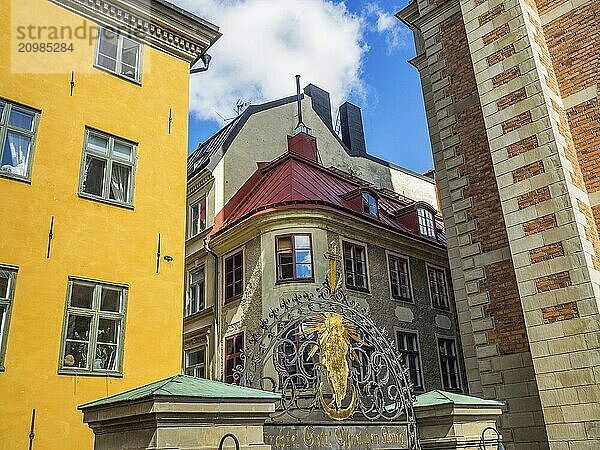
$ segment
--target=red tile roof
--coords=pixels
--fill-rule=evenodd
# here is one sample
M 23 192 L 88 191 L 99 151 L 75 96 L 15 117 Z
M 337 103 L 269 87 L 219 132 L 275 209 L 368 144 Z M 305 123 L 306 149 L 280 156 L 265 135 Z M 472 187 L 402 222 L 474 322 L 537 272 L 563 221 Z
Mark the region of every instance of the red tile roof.
M 276 210 L 299 208 L 311 208 L 332 210 L 355 219 L 363 221 L 440 246 L 445 246 L 446 242 L 442 231 L 438 228 L 438 239 L 423 237 L 404 221 L 404 217 L 395 217 L 394 212 L 414 204 L 414 201 L 386 189 L 377 189 L 371 184 L 351 174 L 332 167 L 326 168 L 301 156 L 289 152 L 269 163 L 258 163 L 258 169 L 215 217 L 215 226 L 208 238 L 213 238 L 241 222 L 253 216 Z M 378 217 L 361 212 L 360 202 L 353 201 L 348 194 L 358 190 L 371 191 L 378 199 Z

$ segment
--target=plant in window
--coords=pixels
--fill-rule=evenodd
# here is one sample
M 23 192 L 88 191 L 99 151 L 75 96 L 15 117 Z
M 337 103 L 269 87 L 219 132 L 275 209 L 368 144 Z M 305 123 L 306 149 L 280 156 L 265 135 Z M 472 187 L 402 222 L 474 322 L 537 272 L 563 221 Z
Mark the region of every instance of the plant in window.
M 127 289 L 124 288 L 86 281 L 72 280 L 70 284 L 65 327 L 62 365 L 62 369 L 78 369 L 84 371 L 120 371 L 119 352 L 123 344 L 121 329 L 124 318 L 124 296 Z

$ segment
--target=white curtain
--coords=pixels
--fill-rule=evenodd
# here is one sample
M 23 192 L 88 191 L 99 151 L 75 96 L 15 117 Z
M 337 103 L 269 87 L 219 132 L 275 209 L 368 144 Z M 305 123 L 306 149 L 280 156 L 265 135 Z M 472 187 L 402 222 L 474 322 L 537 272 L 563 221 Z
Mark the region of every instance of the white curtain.
M 115 164 L 113 164 L 112 169 L 112 173 L 110 186 L 111 192 L 111 198 L 118 201 L 124 202 L 128 202 L 129 181 L 129 177 L 130 169 L 127 167 Z
M 10 149 L 10 155 L 3 155 L 3 161 L 2 170 L 11 173 L 17 174 L 22 176 L 26 176 L 27 168 L 27 163 L 30 147 L 31 138 L 30 137 L 11 132 L 8 132 L 6 137 L 9 151 Z M 5 145 L 5 154 L 7 149 Z

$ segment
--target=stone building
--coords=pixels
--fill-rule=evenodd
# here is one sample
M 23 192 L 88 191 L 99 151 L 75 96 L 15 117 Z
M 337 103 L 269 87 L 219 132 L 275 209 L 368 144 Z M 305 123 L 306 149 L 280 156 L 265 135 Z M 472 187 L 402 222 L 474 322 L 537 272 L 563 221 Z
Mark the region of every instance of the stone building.
M 230 382 L 234 381 L 233 367 L 240 363 L 239 352 L 271 307 L 278 306 L 281 298 L 317 289 L 323 282 L 330 263 L 324 257 L 331 242 L 335 242 L 343 258 L 343 282 L 349 296 L 368 308 L 378 326 L 384 327 L 404 355 L 417 391 L 437 389 L 463 391 L 465 378 L 449 277 L 445 240 L 441 219 L 435 212 L 436 195 L 433 180 L 400 168 L 366 154 L 360 109 L 347 103 L 341 107 L 342 139 L 333 131 L 328 93 L 309 84 L 302 99 L 303 123 L 295 130 L 298 120 L 295 96 L 251 107 L 198 148 L 188 159 L 188 238 L 186 246 L 187 290 L 184 326 L 184 373 Z
M 500 424 L 509 448 L 591 449 L 600 447 L 600 355 L 599 351 L 600 249 L 598 230 L 600 223 L 600 118 L 597 93 L 600 65 L 598 47 L 599 36 L 598 1 L 534 0 L 416 0 L 396 15 L 414 31 L 417 55 L 411 62 L 420 72 L 448 243 L 450 262 L 470 394 L 507 402 Z

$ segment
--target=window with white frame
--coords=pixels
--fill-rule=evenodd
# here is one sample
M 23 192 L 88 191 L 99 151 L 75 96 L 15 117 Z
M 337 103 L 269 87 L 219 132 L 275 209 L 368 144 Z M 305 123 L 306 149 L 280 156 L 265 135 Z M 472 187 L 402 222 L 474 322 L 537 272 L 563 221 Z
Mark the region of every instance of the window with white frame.
M 185 374 L 188 375 L 201 378 L 206 378 L 206 371 L 205 373 L 206 365 L 205 359 L 206 353 L 206 347 L 201 347 L 195 349 L 189 350 L 185 352 Z
M 411 381 L 413 384 L 415 389 L 419 390 L 423 390 L 423 383 L 422 374 L 420 353 L 417 334 L 415 333 L 403 331 L 397 331 L 397 340 L 399 352 L 404 364 L 408 370 Z
M 373 216 L 377 216 L 377 202 L 373 195 L 372 195 L 368 193 L 362 193 L 362 208 L 364 213 L 369 214 Z
M 448 310 L 450 307 L 448 290 L 445 271 L 444 269 L 428 265 L 427 267 L 427 271 L 429 290 L 433 306 L 439 308 Z
M 189 212 L 189 238 L 194 237 L 206 228 L 206 198 L 204 197 L 198 201 L 191 204 Z
M 110 72 L 139 83 L 141 79 L 141 67 L 142 45 L 135 41 L 112 30 L 105 28 L 100 28 L 97 41 L 95 64 L 100 67 Z
M 408 260 L 394 255 L 388 255 L 389 270 L 390 276 L 391 292 L 393 298 L 408 301 L 412 301 Z
M 189 272 L 188 279 L 188 295 L 186 309 L 186 315 L 191 315 L 203 310 L 205 307 L 205 270 L 204 265 Z
M 135 156 L 136 145 L 130 142 L 111 135 L 86 128 L 85 144 L 83 157 L 81 178 L 79 191 L 81 196 L 104 200 L 115 204 L 131 206 L 133 204 Z
M 17 178 L 30 179 L 32 161 L 36 138 L 37 128 L 39 120 L 39 112 L 27 107 L 23 106 L 1 99 L 0 100 L 0 174 Z
M 424 208 L 417 208 L 417 212 L 419 228 L 420 233 L 425 236 L 432 237 L 436 237 L 436 231 L 434 217 L 432 213 L 428 210 Z
M 63 342 L 60 368 L 62 372 L 79 372 L 122 373 L 122 358 L 127 290 L 127 287 L 100 282 L 76 279 L 70 279 L 68 285 L 67 303 L 63 331 Z
M 438 338 L 438 348 L 442 379 L 442 386 L 444 390 L 453 391 L 460 391 L 460 379 L 458 365 L 458 360 L 455 341 L 451 339 Z
M 15 283 L 16 281 L 17 269 L 3 266 L 0 266 L 0 370 L 4 370 L 4 357 L 6 349 L 6 345 L 8 336 L 10 316 L 14 294 Z

